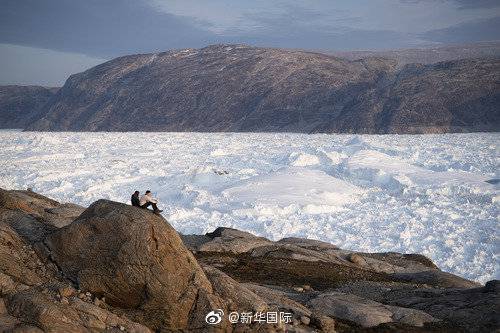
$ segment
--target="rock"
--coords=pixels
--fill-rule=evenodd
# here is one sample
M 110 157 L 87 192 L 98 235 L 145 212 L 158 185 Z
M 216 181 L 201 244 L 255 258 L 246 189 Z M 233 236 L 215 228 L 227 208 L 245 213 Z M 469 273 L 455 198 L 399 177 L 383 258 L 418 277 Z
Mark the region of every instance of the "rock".
M 224 273 L 215 268 L 208 266 L 204 266 L 203 268 L 215 291 L 223 300 L 230 300 L 235 307 L 231 310 L 241 312 L 245 311 L 256 312 L 264 312 L 268 305 L 258 296 L 253 292 L 241 284 L 240 284 Z
M 310 239 L 301 238 L 293 237 L 287 237 L 289 238 L 284 238 L 278 241 L 277 243 L 282 244 L 291 244 L 300 247 L 313 250 L 320 251 L 330 250 L 334 250 L 338 249 L 338 247 L 332 244 L 326 242 Z
M 355 253 L 352 253 L 347 256 L 347 258 L 348 260 L 353 263 L 360 266 L 367 266 L 367 263 L 365 259 L 360 255 Z
M 272 285 L 288 287 L 306 284 L 317 290 L 329 289 L 350 281 L 360 280 L 383 281 L 391 281 L 387 274 L 382 274 L 361 268 L 343 259 L 339 259 L 339 263 L 325 262 L 308 258 L 305 254 L 315 251 L 300 248 L 292 245 L 272 245 L 253 249 L 248 253 L 235 255 L 230 253 L 211 252 L 205 253 L 197 253 L 198 260 L 204 264 L 214 266 L 239 281 L 252 282 L 265 285 Z M 293 251 L 287 251 L 287 247 L 294 247 Z M 297 251 L 304 255 L 297 256 Z
M 9 333 L 44 333 L 44 331 L 37 327 L 29 325 L 17 325 L 16 327 L 9 331 Z
M 309 325 L 310 323 L 310 318 L 306 316 L 301 316 L 300 319 L 301 323 L 305 325 Z
M 55 208 L 60 204 L 56 201 L 31 191 L 13 190 L 9 191 L 0 189 L 0 210 L 18 210 L 28 214 L 30 214 L 41 217 L 43 216 L 46 208 Z
M 70 297 L 76 294 L 76 290 L 72 287 L 68 286 L 61 286 L 58 291 L 60 296 L 63 297 Z
M 428 322 L 438 321 L 430 315 L 422 311 L 400 307 L 386 305 L 354 295 L 345 294 L 337 292 L 330 292 L 318 296 L 310 301 L 310 305 L 314 310 L 329 316 L 354 322 L 364 327 L 372 327 L 384 323 L 398 322 L 413 326 L 422 326 Z
M 34 287 L 27 290 L 13 294 L 8 297 L 8 309 L 11 314 L 26 323 L 34 324 L 45 331 L 71 333 L 75 332 L 102 331 L 107 327 L 121 325 L 127 328 L 128 332 L 143 333 L 152 333 L 149 329 L 139 324 L 134 323 L 127 319 L 116 315 L 104 309 L 99 308 L 94 305 L 75 298 L 71 304 L 63 304 L 55 300 L 55 295 L 50 292 L 53 287 L 48 288 L 49 294 L 42 293 L 39 287 Z
M 319 261 L 326 262 L 347 264 L 347 262 L 335 254 L 317 251 L 291 244 L 285 244 L 275 243 L 254 248 L 250 252 L 251 257 L 267 257 L 305 261 L 315 262 Z
M 4 315 L 7 314 L 7 310 L 5 304 L 5 302 L 3 298 L 0 298 L 0 315 Z
M 216 229 L 214 232 L 205 234 L 212 240 L 199 246 L 198 250 L 202 252 L 220 252 L 243 253 L 260 246 L 271 244 L 272 242 L 262 237 L 257 237 L 249 233 L 230 228 L 225 228 L 221 227 Z
M 61 204 L 53 200 L 31 191 L 16 191 L 18 190 L 7 191 L 0 188 L 0 221 L 9 224 L 19 235 L 32 244 L 36 242 L 42 241 L 45 237 L 59 228 L 72 222 L 85 208 L 72 204 Z
M 485 293 L 486 292 L 499 293 L 500 291 L 500 281 L 498 280 L 491 280 L 486 283 L 483 289 Z
M 61 221 L 76 212 L 78 208 L 58 203 L 32 192 L 0 190 L 0 332 L 28 332 L 39 329 L 51 332 L 118 332 L 122 330 L 139 333 L 179 331 L 200 332 L 314 332 L 335 332 L 335 322 L 332 317 L 339 318 L 338 330 L 359 330 L 359 325 L 369 327 L 380 325 L 372 330 L 411 331 L 413 326 L 429 325 L 422 329 L 448 329 L 452 331 L 489 332 L 498 329 L 497 309 L 500 302 L 499 281 L 490 281 L 484 286 L 441 271 L 426 257 L 413 254 L 383 253 L 364 253 L 342 250 L 330 244 L 312 240 L 291 238 L 275 242 L 230 228 L 221 228 L 204 236 L 188 235 L 180 238 L 162 217 L 127 205 L 101 200 L 93 204 L 71 223 L 61 228 L 48 223 L 47 215 L 53 214 Z M 226 315 L 232 311 L 284 311 L 293 313 L 293 323 L 277 325 L 230 324 L 226 319 L 218 325 L 208 327 L 204 317 L 213 309 L 222 309 Z M 190 252 L 195 251 L 202 268 Z
M 47 236 L 56 230 L 56 228 L 44 222 L 42 218 L 17 210 L 0 210 L 0 222 L 7 224 L 11 227 L 26 241 L 31 244 L 42 241 Z
M 311 316 L 311 311 L 307 307 L 296 301 L 289 298 L 287 293 L 276 289 L 272 289 L 267 286 L 261 286 L 256 284 L 250 283 L 244 283 L 245 287 L 252 291 L 260 297 L 267 303 L 268 307 L 276 306 L 280 309 L 285 309 L 289 310 L 298 316 Z
M 23 286 L 32 286 L 40 284 L 46 280 L 42 270 L 37 269 L 39 260 L 34 252 L 22 238 L 7 224 L 0 222 L 0 291 L 3 293 L 11 292 Z
M 365 259 L 370 258 L 398 267 L 403 268 L 398 271 L 403 272 L 411 273 L 430 270 L 431 269 L 438 269 L 438 267 L 428 258 L 423 255 L 417 254 L 404 254 L 392 252 L 386 252 L 382 253 L 361 253 Z
M 184 235 L 180 234 L 179 236 L 180 236 L 184 244 L 187 248 L 193 252 L 196 252 L 200 246 L 211 241 L 213 239 L 205 235 Z
M 64 203 L 57 206 L 57 207 L 45 209 L 45 213 L 43 217 L 49 224 L 59 228 L 63 227 L 70 224 L 74 220 L 86 209 L 81 206 L 74 204 L 68 203 Z
M 414 288 L 410 290 L 395 290 L 384 293 L 383 299 L 384 303 L 409 308 L 419 309 L 428 313 L 434 317 L 444 320 L 468 332 L 492 332 L 499 329 L 500 325 L 498 318 L 498 306 L 500 303 L 500 293 L 498 289 L 492 288 L 490 283 L 488 286 L 469 289 L 456 288 L 448 289 L 426 289 Z
M 327 316 L 319 314 L 320 313 L 314 312 L 313 312 L 311 316 L 310 324 L 326 333 L 335 333 L 335 320 Z
M 163 328 L 176 329 L 188 328 L 189 317 L 201 290 L 209 294 L 213 291 L 210 283 L 192 255 L 185 247 L 175 230 L 161 216 L 128 205 L 100 199 L 87 209 L 72 224 L 55 232 L 47 238 L 45 242 L 50 250 L 52 257 L 67 278 L 78 283 L 80 289 L 88 291 L 100 297 L 105 296 L 109 305 L 127 309 L 138 309 L 141 314 L 142 322 L 153 329 Z
M 421 272 L 413 273 L 399 273 L 391 274 L 391 277 L 397 280 L 414 283 L 421 284 L 425 284 L 445 288 L 473 288 L 481 286 L 479 283 L 465 279 L 449 273 L 438 270 L 429 270 Z

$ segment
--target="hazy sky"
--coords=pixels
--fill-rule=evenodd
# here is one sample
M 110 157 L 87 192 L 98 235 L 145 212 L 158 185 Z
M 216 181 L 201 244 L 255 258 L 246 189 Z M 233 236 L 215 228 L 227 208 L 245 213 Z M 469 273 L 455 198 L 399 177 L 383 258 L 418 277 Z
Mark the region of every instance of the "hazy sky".
M 68 76 L 114 57 L 127 54 L 163 51 L 174 48 L 200 47 L 216 43 L 242 43 L 254 45 L 321 50 L 354 50 L 404 48 L 432 45 L 464 43 L 489 40 L 500 40 L 500 0 L 239 0 L 0 0 L 0 84 L 38 84 L 52 86 L 62 85 Z

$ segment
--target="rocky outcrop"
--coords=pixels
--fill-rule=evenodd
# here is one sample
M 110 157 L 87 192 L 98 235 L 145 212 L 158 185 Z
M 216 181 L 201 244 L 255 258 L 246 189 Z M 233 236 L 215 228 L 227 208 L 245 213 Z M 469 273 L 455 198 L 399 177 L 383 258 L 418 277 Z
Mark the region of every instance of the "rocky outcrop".
M 54 221 L 61 221 L 73 214 L 64 209 L 61 217 L 57 215 L 59 203 L 30 191 L 6 191 L 0 189 L 0 332 L 97 332 L 125 330 L 138 333 L 151 333 L 150 329 L 123 316 L 119 312 L 113 313 L 106 304 L 90 294 L 79 293 L 68 280 L 64 278 L 58 268 L 43 251 L 44 245 L 38 240 L 58 229 L 51 224 Z M 44 210 L 57 209 L 46 216 Z M 79 206 L 69 205 L 76 210 L 80 210 Z M 23 237 L 16 231 L 23 232 Z M 50 217 L 45 221 L 44 216 Z
M 0 188 L 0 221 L 9 225 L 22 237 L 32 243 L 43 240 L 47 235 L 61 227 L 69 224 L 84 211 L 83 207 L 70 203 L 62 204 L 43 196 L 29 190 L 23 191 L 18 190 L 6 191 Z
M 192 251 L 211 252 L 220 252 L 243 253 L 255 248 L 272 244 L 270 241 L 262 237 L 257 237 L 247 232 L 236 230 L 237 229 L 219 227 L 213 232 L 202 235 L 194 235 L 182 236 L 183 240 L 185 239 L 185 243 Z
M 438 321 L 430 315 L 422 311 L 406 308 L 386 305 L 354 295 L 351 295 L 337 292 L 323 293 L 309 302 L 313 309 L 333 317 L 351 321 L 359 324 L 364 327 L 369 327 L 376 326 L 383 323 L 396 322 L 407 324 L 411 326 L 424 326 L 425 323 Z
M 500 329 L 496 314 L 500 295 L 497 281 L 491 281 L 484 286 L 441 271 L 426 257 L 414 254 L 382 253 L 363 253 L 343 250 L 337 246 L 315 240 L 288 238 L 275 242 L 236 229 L 220 228 L 205 235 L 178 235 L 165 219 L 149 211 L 106 200 L 98 200 L 68 223 L 53 223 L 67 220 L 82 208 L 60 203 L 29 191 L 0 191 L 0 332 L 134 332 L 138 333 L 183 331 L 192 332 L 487 332 Z M 247 322 L 229 323 L 228 316 L 230 312 L 258 314 L 263 313 L 286 314 L 289 320 L 272 323 Z M 208 313 L 215 310 L 224 312 L 220 324 L 210 325 L 204 320 Z
M 135 312 L 134 317 L 139 317 L 152 328 L 158 329 L 162 327 L 181 329 L 189 326 L 190 313 L 198 298 L 200 292 L 212 293 L 212 286 L 191 253 L 186 249 L 177 233 L 163 219 L 149 210 L 137 209 L 131 206 L 105 200 L 99 200 L 82 213 L 72 224 L 53 233 L 45 241 L 53 259 L 66 277 L 83 289 L 105 298 L 110 305 Z
M 5 129 L 9 128 L 22 129 L 43 115 L 40 113 L 43 107 L 54 95 L 57 92 L 58 88 L 49 88 L 37 86 L 22 86 L 10 85 L 8 86 L 0 86 L 0 127 Z
M 42 117 L 28 126 L 28 130 L 47 131 L 194 131 L 342 133 L 426 133 L 500 130 L 499 94 L 500 62 L 498 58 L 456 60 L 425 65 L 411 64 L 399 68 L 396 60 L 372 57 L 352 61 L 328 55 L 309 52 L 235 45 L 215 45 L 200 49 L 176 50 L 162 53 L 126 56 L 115 59 L 70 77 L 52 100 L 43 108 Z

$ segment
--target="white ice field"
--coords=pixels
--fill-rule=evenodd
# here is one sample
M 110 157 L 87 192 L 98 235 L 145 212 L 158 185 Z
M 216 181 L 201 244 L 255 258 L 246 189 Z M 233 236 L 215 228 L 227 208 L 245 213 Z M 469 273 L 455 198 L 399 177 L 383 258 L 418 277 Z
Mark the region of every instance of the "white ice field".
M 234 227 L 276 240 L 288 236 L 306 237 L 330 242 L 344 248 L 370 252 L 391 251 L 423 254 L 430 257 L 441 269 L 481 282 L 500 277 L 498 265 L 499 245 L 499 204 L 498 164 L 500 133 L 483 134 L 409 135 L 341 135 L 165 133 L 24 133 L 17 131 L 0 131 L 0 188 L 23 189 L 30 187 L 35 191 L 64 202 L 74 202 L 86 206 L 102 197 L 127 203 L 133 191 L 151 189 L 160 200 L 164 215 L 177 230 L 183 233 L 206 233 L 219 226 Z

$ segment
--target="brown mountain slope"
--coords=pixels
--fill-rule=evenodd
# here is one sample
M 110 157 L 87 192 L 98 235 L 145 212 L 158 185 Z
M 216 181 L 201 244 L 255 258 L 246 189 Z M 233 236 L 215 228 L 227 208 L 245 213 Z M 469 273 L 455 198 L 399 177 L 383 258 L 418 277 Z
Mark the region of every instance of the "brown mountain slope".
M 300 132 L 399 133 L 498 130 L 500 125 L 500 59 L 461 60 L 430 65 L 408 65 L 398 70 L 394 60 L 373 58 L 351 61 L 317 53 L 231 45 L 216 45 L 197 50 L 192 49 L 162 53 L 121 57 L 70 77 L 64 86 L 43 110 L 44 116 L 29 126 L 28 130 L 73 131 L 286 131 Z
M 24 128 L 29 123 L 33 121 L 38 116 L 41 109 L 56 92 L 58 88 L 49 88 L 37 86 L 22 86 L 10 85 L 8 86 L 0 86 L 0 128 Z

